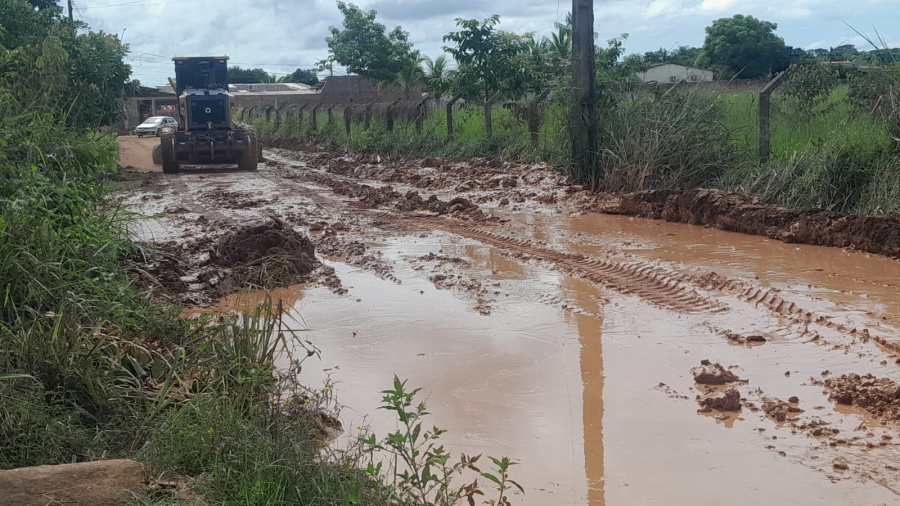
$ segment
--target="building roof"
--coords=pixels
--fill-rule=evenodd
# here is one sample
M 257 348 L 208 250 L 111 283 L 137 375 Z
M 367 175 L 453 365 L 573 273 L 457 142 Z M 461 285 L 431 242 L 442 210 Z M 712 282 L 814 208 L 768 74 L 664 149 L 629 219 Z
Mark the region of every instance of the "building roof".
M 651 64 L 649 68 L 654 68 L 662 66 L 669 65 L 681 67 L 691 69 L 706 71 L 711 71 L 711 70 L 693 66 L 688 65 L 684 65 L 671 62 L 661 62 L 659 63 Z
M 313 87 L 302 83 L 251 83 L 247 84 L 230 84 L 229 87 L 230 92 L 243 95 L 270 94 L 313 94 L 317 92 Z M 169 85 L 162 85 L 155 88 L 164 94 L 174 94 L 173 88 Z

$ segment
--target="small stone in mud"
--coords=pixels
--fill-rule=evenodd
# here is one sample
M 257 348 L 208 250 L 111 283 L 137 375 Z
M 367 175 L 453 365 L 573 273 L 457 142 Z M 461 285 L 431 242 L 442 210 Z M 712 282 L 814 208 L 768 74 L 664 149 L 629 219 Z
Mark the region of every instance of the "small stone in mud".
M 710 410 L 725 411 L 738 411 L 742 408 L 739 391 L 732 386 L 723 392 L 713 392 L 698 398 L 698 403 L 701 407 L 700 412 L 709 412 Z
M 793 403 L 799 403 L 799 398 L 796 396 L 791 396 L 788 401 L 788 402 Z
M 690 369 L 695 382 L 699 384 L 714 385 L 721 385 L 736 382 L 744 382 L 732 372 L 726 369 L 718 363 L 712 363 L 707 359 L 701 360 L 701 366 Z
M 843 471 L 844 470 L 848 470 L 849 466 L 847 462 L 843 457 L 838 457 L 840 458 L 836 458 L 833 462 L 833 465 L 834 469 Z

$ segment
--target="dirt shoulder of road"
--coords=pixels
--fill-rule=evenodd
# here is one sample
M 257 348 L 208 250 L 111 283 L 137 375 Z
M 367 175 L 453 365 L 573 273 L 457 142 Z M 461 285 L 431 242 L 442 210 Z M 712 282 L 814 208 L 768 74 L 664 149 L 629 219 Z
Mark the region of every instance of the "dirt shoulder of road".
M 842 214 L 824 210 L 801 210 L 761 204 L 758 198 L 746 195 L 706 189 L 684 191 L 674 190 L 650 190 L 620 195 L 618 204 L 598 209 L 602 212 L 662 220 L 717 228 L 723 230 L 767 237 L 785 242 L 844 248 L 878 254 L 894 258 L 900 258 L 900 219 L 871 217 Z
M 683 190 L 651 190 L 622 194 L 593 193 L 567 183 L 565 176 L 546 164 L 492 159 L 474 159 L 462 160 L 435 158 L 390 160 L 374 154 L 340 153 L 329 151 L 322 146 L 306 146 L 307 151 L 292 151 L 292 157 L 327 172 L 347 177 L 406 184 L 420 189 L 454 191 L 479 204 L 489 203 L 514 210 L 524 203 L 555 206 L 570 212 L 590 211 L 655 219 L 717 228 L 723 230 L 767 237 L 785 242 L 844 248 L 900 259 L 900 219 L 851 215 L 822 210 L 792 209 L 760 203 L 758 197 L 709 189 Z

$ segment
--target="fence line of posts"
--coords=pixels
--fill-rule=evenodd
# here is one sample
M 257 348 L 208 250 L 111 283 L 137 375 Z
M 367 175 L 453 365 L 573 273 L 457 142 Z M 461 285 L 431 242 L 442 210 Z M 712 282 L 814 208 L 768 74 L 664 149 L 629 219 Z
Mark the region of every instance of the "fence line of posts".
M 355 110 L 362 123 L 362 131 L 370 131 L 375 101 L 360 103 L 351 100 L 347 103 L 287 104 L 263 106 L 253 106 L 240 110 L 240 120 L 251 120 L 261 115 L 277 129 L 283 125 L 286 118 L 296 115 L 298 125 L 303 125 L 307 115 L 313 132 L 319 129 L 318 113 L 323 107 L 326 112 L 328 124 L 334 125 L 334 109 L 341 106 L 343 110 L 343 126 L 347 136 L 352 135 L 352 126 Z M 760 163 L 768 163 L 771 157 L 771 96 L 789 77 L 788 71 L 782 71 L 766 84 L 758 94 L 758 153 Z M 570 133 L 574 142 L 593 146 L 594 139 L 588 137 L 595 110 L 583 102 L 591 103 L 592 98 L 576 94 L 578 100 L 571 116 L 580 126 Z M 526 128 L 535 147 L 540 143 L 540 129 L 542 122 L 541 105 L 548 97 L 551 90 L 545 89 L 524 104 Z M 427 115 L 438 111 L 429 109 L 429 100 L 440 105 L 440 100 L 425 98 L 420 100 L 408 101 L 406 107 L 414 111 L 412 118 L 417 133 L 422 133 Z M 451 141 L 457 133 L 454 118 L 459 103 L 463 98 L 460 93 L 444 101 L 443 107 L 446 118 L 446 138 Z M 493 110 L 500 97 L 499 92 L 482 103 L 484 114 L 484 133 L 486 140 L 494 137 Z M 388 132 L 395 129 L 397 108 L 403 106 L 403 100 L 398 98 L 386 104 L 384 112 L 384 126 Z M 666 97 L 687 85 L 682 80 L 671 85 L 661 96 Z M 573 164 L 578 164 L 574 157 L 578 149 L 573 146 Z M 582 159 L 582 163 L 589 163 L 589 159 Z
M 313 132 L 319 130 L 318 112 L 322 109 L 326 110 L 328 125 L 334 125 L 334 109 L 341 106 L 343 110 L 343 127 L 347 136 L 352 135 L 352 127 L 355 111 L 362 124 L 362 131 L 370 130 L 373 117 L 373 109 L 377 105 L 374 101 L 362 104 L 351 100 L 345 104 L 337 102 L 329 104 L 319 103 L 269 105 L 265 106 L 253 106 L 241 109 L 240 116 L 241 121 L 250 121 L 261 116 L 276 129 L 280 128 L 288 118 L 295 117 L 297 126 L 302 126 L 308 121 Z M 542 122 L 541 105 L 548 97 L 551 90 L 547 89 L 542 91 L 522 106 L 525 112 L 525 125 L 532 141 L 536 146 L 540 141 L 540 127 Z M 421 100 L 408 101 L 408 108 L 414 111 L 411 119 L 417 133 L 421 133 L 424 127 L 425 120 L 429 113 L 428 97 Z M 446 116 L 446 139 L 453 139 L 456 134 L 454 117 L 458 111 L 458 103 L 464 98 L 459 94 L 452 97 L 442 105 Z M 494 135 L 494 121 L 493 110 L 499 102 L 499 92 L 482 103 L 485 121 L 484 132 L 486 138 L 491 139 Z M 400 97 L 384 105 L 384 125 L 387 131 L 394 131 L 397 119 L 396 112 L 403 102 Z M 521 102 L 505 102 L 507 106 Z

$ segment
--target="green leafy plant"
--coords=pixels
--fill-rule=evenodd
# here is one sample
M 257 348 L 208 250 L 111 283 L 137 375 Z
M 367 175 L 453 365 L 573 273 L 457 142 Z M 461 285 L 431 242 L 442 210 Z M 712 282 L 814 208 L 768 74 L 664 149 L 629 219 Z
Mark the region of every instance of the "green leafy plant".
M 453 483 L 454 478 L 469 470 L 494 483 L 498 491 L 498 497 L 485 504 L 508 505 L 507 491 L 513 486 L 524 493 L 524 489 L 517 483 L 509 478 L 508 469 L 513 463 L 505 457 L 498 459 L 491 458 L 496 467 L 494 473 L 481 472 L 477 465 L 481 455 L 471 457 L 461 454 L 459 461 L 453 463 L 451 454 L 440 442 L 440 438 L 446 431 L 434 426 L 430 429 L 425 427 L 423 419 L 430 414 L 424 402 L 416 402 L 415 397 L 422 389 L 408 390 L 406 383 L 395 376 L 393 388 L 382 392 L 384 396 L 380 408 L 394 412 L 399 423 L 396 431 L 379 440 L 373 433 L 362 439 L 372 456 L 365 471 L 380 483 L 384 492 L 404 504 L 420 506 L 451 506 L 464 498 L 471 505 L 475 505 L 475 497 L 484 495 L 476 480 L 457 488 Z M 390 461 L 387 467 L 380 461 L 376 461 L 378 451 L 389 455 Z

